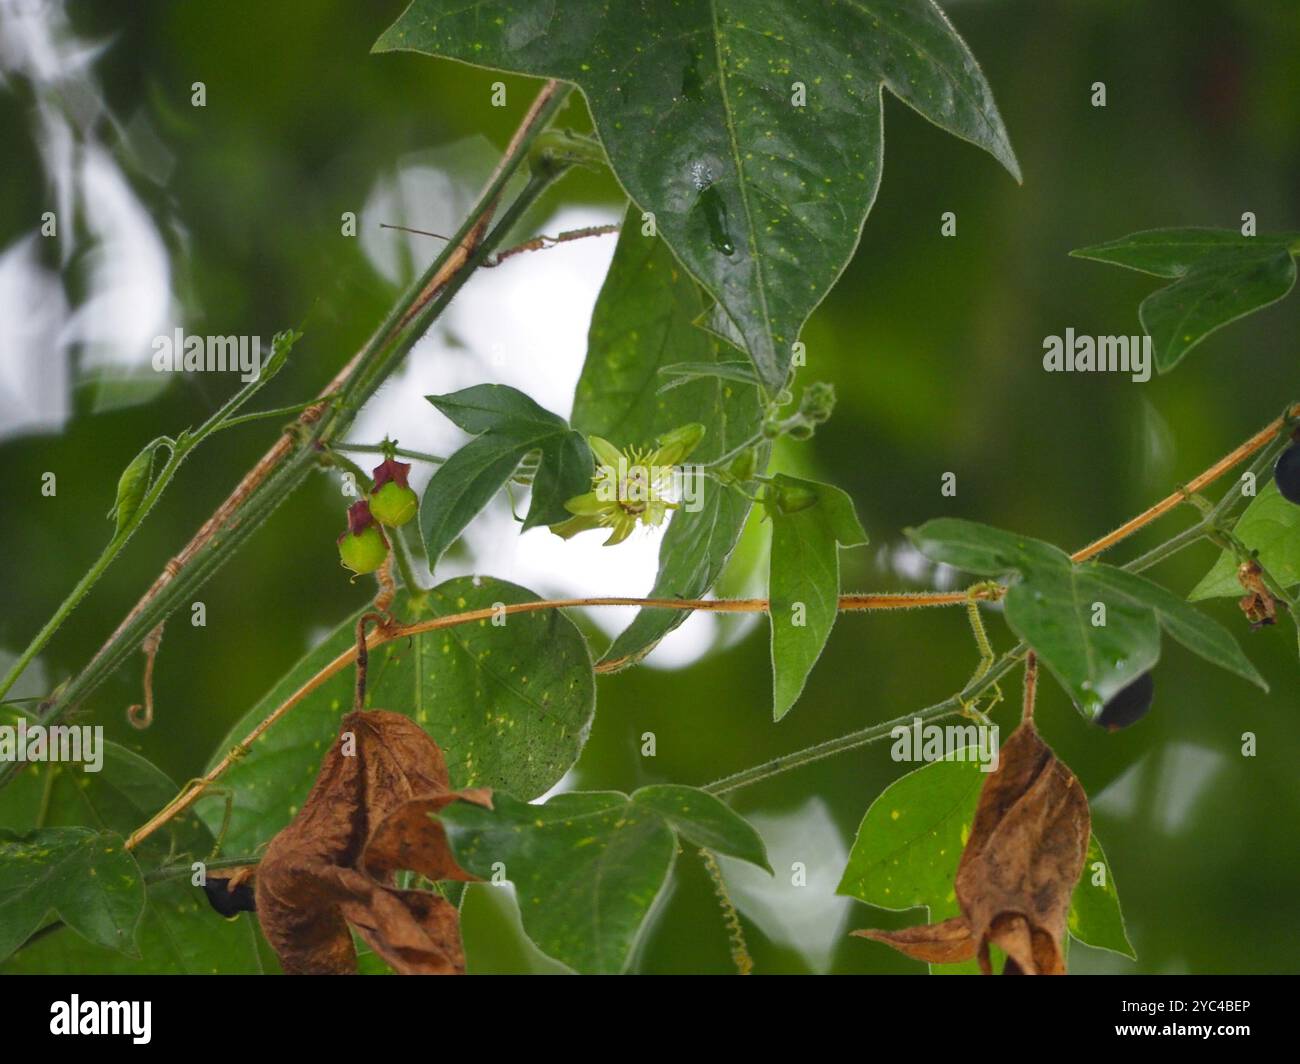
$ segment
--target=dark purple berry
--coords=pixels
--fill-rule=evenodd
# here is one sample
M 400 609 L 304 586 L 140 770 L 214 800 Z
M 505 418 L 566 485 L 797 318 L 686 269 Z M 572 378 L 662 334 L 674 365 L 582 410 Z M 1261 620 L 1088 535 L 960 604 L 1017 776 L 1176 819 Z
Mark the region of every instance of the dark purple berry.
M 1127 727 L 1143 717 L 1150 710 L 1154 693 L 1154 682 L 1150 672 L 1146 672 L 1122 689 L 1107 702 L 1096 719 L 1096 723 L 1112 732 Z
M 203 888 L 213 909 L 224 917 L 233 917 L 242 912 L 252 912 L 256 910 L 254 890 L 250 882 L 241 883 L 231 890 L 228 878 L 206 878 Z
M 1280 494 L 1291 503 L 1300 505 L 1300 443 L 1293 443 L 1278 457 L 1274 469 L 1274 478 Z

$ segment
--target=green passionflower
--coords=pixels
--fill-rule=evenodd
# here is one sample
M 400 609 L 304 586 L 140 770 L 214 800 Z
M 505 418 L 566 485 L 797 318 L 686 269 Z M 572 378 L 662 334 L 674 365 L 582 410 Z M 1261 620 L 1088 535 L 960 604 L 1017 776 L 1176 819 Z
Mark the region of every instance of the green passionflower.
M 589 436 L 588 441 L 596 461 L 591 491 L 567 500 L 564 507 L 575 516 L 550 528 L 564 539 L 590 529 L 609 528 L 611 532 L 604 545 L 615 545 L 626 539 L 640 523 L 652 528 L 661 525 L 670 510 L 678 509 L 679 503 L 668 498 L 672 491 L 676 468 L 698 445 L 706 433 L 703 424 L 691 423 L 660 437 L 654 450 L 632 447 L 622 450 L 599 436 Z

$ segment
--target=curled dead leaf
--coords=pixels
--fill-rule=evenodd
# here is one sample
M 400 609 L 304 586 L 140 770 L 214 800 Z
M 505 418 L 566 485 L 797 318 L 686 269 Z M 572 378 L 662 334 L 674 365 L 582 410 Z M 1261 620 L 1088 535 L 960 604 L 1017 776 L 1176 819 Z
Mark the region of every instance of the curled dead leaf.
M 937 964 L 958 963 L 974 958 L 977 946 L 966 918 L 959 916 L 934 924 L 916 926 L 895 931 L 859 930 L 851 934 L 884 943 L 915 959 Z
M 401 714 L 372 710 L 352 712 L 343 718 L 340 735 L 326 756 L 312 791 L 293 821 L 272 839 L 256 875 L 256 904 L 261 927 L 288 974 L 343 974 L 357 971 L 349 924 L 393 969 L 404 974 L 460 974 L 465 970 L 456 908 L 435 892 L 397 889 L 393 877 L 398 870 L 411 870 L 432 879 L 474 879 L 456 865 L 442 828 L 429 814 L 458 799 L 490 807 L 489 790 L 449 791 L 449 775 L 440 749 L 420 727 Z
M 1024 722 L 1002 746 L 999 767 L 983 784 L 968 840 L 958 867 L 954 888 L 963 914 L 942 922 L 893 932 L 863 931 L 854 933 L 885 943 L 913 958 L 936 963 L 952 963 L 977 957 L 983 973 L 991 974 L 990 944 L 995 944 L 1008 955 L 1002 974 L 1065 974 L 1064 943 L 1071 895 L 1083 869 L 1090 833 L 1090 812 L 1081 784 L 1038 734 L 1031 721 Z

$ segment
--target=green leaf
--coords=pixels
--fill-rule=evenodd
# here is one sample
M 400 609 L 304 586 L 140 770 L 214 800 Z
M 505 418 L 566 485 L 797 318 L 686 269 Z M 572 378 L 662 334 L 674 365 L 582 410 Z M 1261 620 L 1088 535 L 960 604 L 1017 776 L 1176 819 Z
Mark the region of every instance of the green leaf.
M 689 787 L 651 786 L 630 796 L 617 792 L 562 793 L 537 806 L 497 793 L 491 810 L 458 802 L 441 811 L 440 818 L 460 866 L 485 879 L 503 877 L 514 883 L 524 929 L 542 952 L 582 973 L 618 973 L 628 969 L 639 938 L 671 871 L 676 849 L 674 829 L 694 843 L 768 867 L 762 844 L 754 830 L 713 796 Z
M 587 442 L 561 418 L 541 408 L 525 394 L 507 386 L 484 384 L 446 395 L 425 397 L 445 415 L 474 438 L 439 467 L 424 493 L 420 508 L 420 526 L 431 568 L 514 473 L 523 457 L 533 450 L 541 451 L 541 462 L 532 482 L 532 499 L 522 530 L 562 521 L 570 516 L 563 502 L 589 489 L 594 466 Z
M 509 892 L 492 883 L 468 883 L 465 887 L 460 907 L 461 930 L 468 974 L 528 974 L 549 975 L 574 974 L 572 970 L 542 953 L 524 932 L 517 907 Z
M 1077 257 L 1111 263 L 1174 280 L 1172 284 L 1149 295 L 1140 305 L 1139 316 L 1144 330 L 1151 336 L 1158 372 L 1167 372 L 1207 336 L 1233 321 L 1281 299 L 1293 288 L 1296 278 L 1296 267 L 1292 252 L 1297 234 L 1246 236 L 1235 230 L 1170 229 L 1145 231 L 1104 244 L 1071 252 Z
M 16 953 L 0 966 L 0 974 L 131 975 L 150 974 L 255 975 L 264 972 L 258 951 L 258 933 L 252 913 L 225 920 L 210 908 L 201 888 L 191 885 L 189 877 L 148 885 L 148 905 L 138 931 L 138 958 L 92 944 L 66 928 L 45 936 Z
M 500 627 L 486 620 L 440 629 L 385 644 L 370 653 L 367 706 L 407 714 L 429 733 L 444 751 L 454 789 L 481 785 L 533 798 L 553 786 L 575 762 L 586 739 L 594 711 L 595 688 L 589 650 L 577 627 L 559 610 L 511 614 Z M 340 719 L 352 706 L 354 675 L 348 668 L 321 685 L 264 734 L 223 776 L 222 784 L 233 791 L 234 807 L 225 847 L 232 853 L 252 853 L 286 825 L 302 804 L 337 733 Z M 506 604 L 537 601 L 537 596 L 516 585 L 480 576 L 449 580 L 420 598 L 400 593 L 393 606 L 393 614 L 408 623 Z M 357 613 L 297 663 L 275 687 L 237 723 L 211 759 L 213 764 L 336 655 L 354 645 Z M 214 828 L 219 826 L 224 806 L 217 800 L 198 802 L 203 819 Z
M 729 361 L 728 362 L 678 363 L 662 367 L 657 371 L 668 380 L 657 389 L 658 393 L 662 393 L 694 380 L 713 377 L 751 385 L 760 383 L 750 362 Z
M 457 802 L 439 815 L 461 867 L 485 879 L 492 878 L 497 861 L 504 864 L 504 876 L 514 883 L 524 928 L 541 951 L 583 973 L 620 973 L 628 967 L 640 931 L 666 882 L 676 849 L 672 830 L 658 813 L 618 792 L 560 793 L 541 806 L 528 805 L 503 794 L 494 794 L 492 810 Z
M 907 534 L 926 557 L 977 573 L 1000 577 L 1013 570 L 1021 575 L 1004 599 L 1006 621 L 1013 631 L 1036 651 L 1040 659 L 1066 689 L 1085 716 L 1094 719 L 1108 699 L 1157 662 L 1160 650 L 1159 623 L 1153 610 L 1116 593 L 1096 579 L 1092 564 L 1075 566 L 1063 551 L 1049 544 L 963 520 L 944 518 L 933 520 Z M 1105 606 L 1105 625 L 1094 624 L 1096 603 Z
M 1141 576 L 1112 567 L 1099 565 L 1093 570 L 1097 579 L 1122 594 L 1155 610 L 1164 631 L 1181 644 L 1204 659 L 1253 683 L 1267 692 L 1268 684 L 1245 655 L 1233 636 L 1222 626 L 1163 587 Z
M 644 446 L 681 425 L 697 422 L 707 427 L 707 434 L 690 459 L 707 465 L 756 436 L 761 426 L 761 411 L 755 386 L 702 375 L 666 393 L 656 394 L 661 368 L 684 361 L 694 364 L 723 365 L 715 340 L 692 324 L 706 306 L 695 282 L 678 265 L 661 239 L 641 236 L 639 214 L 632 207 L 626 217 L 613 260 L 592 316 L 586 361 L 576 389 L 572 423 L 583 432 L 608 439 L 618 447 Z M 741 494 L 707 478 L 700 483 L 700 509 L 676 511 L 661 542 L 658 573 L 649 597 L 694 597 L 703 596 L 718 579 L 739 538 L 752 504 Z M 644 609 L 604 655 L 604 662 L 636 663 L 686 618 L 685 611 Z M 761 472 L 769 449 L 765 444 L 759 462 Z
M 82 827 L 40 828 L 24 833 L 0 828 L 0 959 L 6 958 L 44 923 L 46 915 L 53 911 L 67 926 L 94 944 L 138 956 L 136 937 L 146 900 L 143 877 L 135 858 L 125 848 L 121 835 Z
M 291 328 L 275 333 L 272 339 L 271 353 L 258 379 L 258 383 L 263 385 L 276 376 L 285 365 L 294 346 L 304 335 L 301 330 Z
M 1112 696 L 1159 660 L 1161 627 L 1181 643 L 1208 660 L 1268 689 L 1229 633 L 1210 618 L 1199 615 L 1162 588 L 1145 579 L 1100 562 L 1073 563 L 1066 554 L 1050 544 L 958 519 L 936 519 L 907 534 L 930 559 L 994 577 L 1014 571 L 1022 578 L 1011 586 L 1004 600 L 1006 619 L 1013 631 L 1033 648 L 1087 717 L 1093 719 Z
M 1220 252 L 1196 265 L 1177 282 L 1148 296 L 1140 305 L 1139 316 L 1144 329 L 1152 337 L 1158 372 L 1165 372 L 1171 369 L 1192 349 L 1213 332 L 1235 320 L 1276 302 L 1289 293 L 1296 281 L 1296 266 L 1288 248 L 1266 247 Z
M 1071 936 L 1089 946 L 1110 951 L 1136 960 L 1136 953 L 1129 939 L 1119 900 L 1113 872 L 1095 832 L 1090 837 L 1083 873 L 1073 892 L 1067 922 Z
M 944 760 L 933 762 L 906 774 L 891 784 L 872 802 L 861 823 L 837 892 L 893 912 L 922 907 L 929 922 L 938 922 L 960 914 L 954 883 L 960 858 L 969 835 L 981 788 L 988 775 L 975 757 L 967 759 L 959 749 Z M 1104 889 L 1091 886 L 1095 861 L 1106 861 L 1095 834 L 1090 841 L 1086 868 L 1073 894 L 1067 923 L 1072 936 L 1085 944 L 1134 956 L 1126 936 L 1113 876 L 1106 865 Z M 974 961 L 959 965 L 932 965 L 931 971 L 946 973 L 979 971 Z
M 1246 237 L 1239 230 L 1189 227 L 1156 229 L 1136 232 L 1112 241 L 1071 251 L 1073 257 L 1117 265 L 1152 275 L 1171 279 L 1181 277 L 1204 259 L 1225 251 L 1257 248 L 1263 245 L 1284 247 L 1300 234 Z
M 839 546 L 851 547 L 865 544 L 868 539 L 857 518 L 851 498 L 837 487 L 778 474 L 767 489 L 765 509 L 773 524 L 769 569 L 769 609 L 774 695 L 774 719 L 779 720 L 793 707 L 826 643 L 838 613 L 839 581 Z
M 227 921 L 211 910 L 201 888 L 191 885 L 189 875 L 148 885 L 148 905 L 138 931 L 139 957 L 132 957 L 95 944 L 63 928 L 16 952 L 0 968 L 4 972 L 91 974 L 190 973 L 254 974 L 261 972 L 254 920 L 248 913 Z M 99 831 L 127 835 L 165 805 L 179 791 L 176 783 L 150 762 L 116 743 L 104 742 L 101 771 L 84 773 L 79 765 L 29 763 L 5 791 L 0 807 L 0 827 L 22 832 L 37 827 L 88 826 Z M 133 853 L 148 867 L 165 861 L 170 865 L 208 856 L 214 839 L 192 810 L 177 817 L 144 841 Z M 20 712 L 12 707 L 0 709 L 0 724 L 16 723 Z
M 762 838 L 752 826 L 720 799 L 700 789 L 687 786 L 666 784 L 643 787 L 632 794 L 632 801 L 641 806 L 654 809 L 682 836 L 699 847 L 745 860 L 772 873 Z
M 929 0 L 847 0 L 792 4 L 775 0 L 714 0 L 708 5 L 570 0 L 561 19 L 509 0 L 486 0 L 469 8 L 456 0 L 416 0 L 374 46 L 375 51 L 412 50 L 478 65 L 573 81 L 583 90 L 611 165 L 636 204 L 655 214 L 658 231 L 728 315 L 770 391 L 783 386 L 800 327 L 848 262 L 879 184 L 882 154 L 882 86 L 948 132 L 988 150 L 1018 177 L 1017 165 L 989 88 L 973 56 L 938 7 Z M 805 106 L 796 106 L 796 81 L 805 87 Z
M 1234 534 L 1247 549 L 1258 552 L 1258 562 L 1285 588 L 1290 589 L 1300 583 L 1300 507 L 1286 500 L 1280 493 L 1272 477 L 1242 513 L 1234 528 Z M 1236 576 L 1239 563 L 1234 552 L 1225 550 L 1210 570 L 1194 588 L 1188 596 L 1191 601 L 1217 597 L 1239 597 L 1245 592 Z
M 146 759 L 116 743 L 105 741 L 101 743 L 102 759 L 97 770 L 85 771 L 82 763 L 30 762 L 7 788 L 0 806 L 0 827 L 19 831 L 48 826 L 83 826 L 128 835 L 177 795 L 178 787 L 168 776 Z M 212 837 L 195 815 L 189 813 L 174 818 L 141 845 L 135 856 L 149 859 L 183 855 L 205 856 L 212 848 Z M 37 718 L 11 705 L 0 707 L 0 726 L 15 728 L 22 717 L 29 728 L 38 723 Z

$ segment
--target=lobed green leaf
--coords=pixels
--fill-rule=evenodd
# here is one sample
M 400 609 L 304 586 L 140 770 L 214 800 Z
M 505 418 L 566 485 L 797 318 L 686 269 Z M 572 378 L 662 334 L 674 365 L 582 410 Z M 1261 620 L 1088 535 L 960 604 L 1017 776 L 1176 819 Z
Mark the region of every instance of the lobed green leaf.
M 708 4 L 595 0 L 570 0 L 559 14 L 508 0 L 485 0 L 469 8 L 454 0 L 416 0 L 373 46 L 375 51 L 410 50 L 494 68 L 576 82 L 586 98 L 613 170 L 638 206 L 654 214 L 659 233 L 722 309 L 772 393 L 784 384 L 800 327 L 840 274 L 853 251 L 879 184 L 882 162 L 882 91 L 885 87 L 936 125 L 989 151 L 1016 176 L 1020 174 L 992 94 L 972 54 L 932 0 L 819 0 L 796 4 L 772 0 L 716 0 Z
M 1151 337 L 1157 369 L 1164 374 L 1207 337 L 1229 323 L 1281 299 L 1293 288 L 1296 278 L 1295 254 L 1300 233 L 1245 236 L 1238 231 L 1201 228 L 1177 228 L 1142 231 L 1113 241 L 1073 251 L 1072 256 L 1119 265 L 1174 281 L 1146 297 L 1138 308 L 1143 330 Z
M 670 785 L 645 787 L 630 796 L 617 792 L 561 793 L 536 806 L 500 793 L 494 796 L 492 809 L 457 802 L 438 814 L 460 865 L 483 879 L 508 880 L 514 884 L 523 926 L 530 939 L 548 956 L 582 973 L 619 973 L 629 969 L 638 942 L 666 884 L 677 850 L 675 831 L 694 844 L 747 860 L 770 872 L 763 843 L 752 827 L 715 797 L 697 789 Z
M 1049 544 L 968 521 L 947 518 L 934 520 L 907 534 L 927 557 L 988 576 L 1020 575 L 1004 599 L 1007 624 L 1026 642 L 1067 690 L 1086 717 L 1095 718 L 1106 702 L 1160 659 L 1160 628 L 1207 660 L 1267 689 L 1267 685 L 1227 630 L 1149 580 L 1099 562 L 1073 563 L 1067 554 Z

